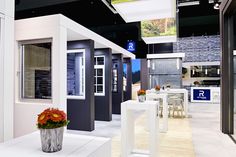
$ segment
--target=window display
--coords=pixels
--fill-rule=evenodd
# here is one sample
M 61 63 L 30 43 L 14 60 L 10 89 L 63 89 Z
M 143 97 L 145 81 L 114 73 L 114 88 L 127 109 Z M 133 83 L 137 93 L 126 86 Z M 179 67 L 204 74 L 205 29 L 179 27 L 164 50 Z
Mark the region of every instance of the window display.
M 112 76 L 112 90 L 113 92 L 117 92 L 118 90 L 118 61 L 117 60 L 113 60 Z
M 21 97 L 24 99 L 51 99 L 51 48 L 52 44 L 50 43 L 31 43 L 29 44 L 22 44 L 21 47 L 21 53 L 22 73 L 21 80 L 22 92 Z
M 79 98 L 84 99 L 85 97 L 85 52 L 83 49 L 80 49 L 76 50 L 68 50 L 67 53 L 67 94 L 69 98 Z
M 172 89 L 173 88 L 181 88 L 182 84 L 182 60 L 178 58 L 162 58 L 158 59 L 152 59 L 148 61 L 149 73 L 149 86 L 150 88 L 154 88 L 156 85 L 165 86 L 170 85 Z
M 127 89 L 127 65 L 125 62 L 123 65 L 123 91 L 126 91 Z
M 106 95 L 105 94 L 105 84 L 104 86 L 105 82 L 105 57 L 103 56 L 95 56 L 94 59 L 94 92 L 96 96 Z
M 203 66 L 191 66 L 191 77 L 220 77 L 220 66 L 218 65 L 207 65 Z

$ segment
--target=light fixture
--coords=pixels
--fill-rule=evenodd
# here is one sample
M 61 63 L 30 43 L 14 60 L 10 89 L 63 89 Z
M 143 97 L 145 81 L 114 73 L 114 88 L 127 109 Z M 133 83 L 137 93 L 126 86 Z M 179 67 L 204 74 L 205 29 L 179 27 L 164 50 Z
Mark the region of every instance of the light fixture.
M 219 10 L 220 4 L 219 0 L 214 0 L 214 9 Z
M 111 3 L 112 5 L 124 20 L 124 21 L 128 23 L 131 22 L 135 22 L 139 21 L 156 19 L 169 18 L 175 18 L 176 16 L 176 0 L 131 0 L 133 1 L 127 0 L 111 0 Z
M 176 63 L 176 67 L 179 71 L 180 68 L 180 65 L 179 58 L 178 57 Z

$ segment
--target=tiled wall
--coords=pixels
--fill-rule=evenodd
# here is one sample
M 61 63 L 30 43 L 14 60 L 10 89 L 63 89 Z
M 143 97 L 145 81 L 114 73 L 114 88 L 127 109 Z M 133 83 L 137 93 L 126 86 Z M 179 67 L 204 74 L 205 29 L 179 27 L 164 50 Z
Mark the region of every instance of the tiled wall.
M 221 50 L 220 47 L 220 37 L 219 35 L 216 35 L 212 36 L 203 36 L 179 38 L 177 43 L 174 43 L 173 45 L 174 53 L 185 53 L 185 58 L 184 62 L 197 62 L 220 61 Z

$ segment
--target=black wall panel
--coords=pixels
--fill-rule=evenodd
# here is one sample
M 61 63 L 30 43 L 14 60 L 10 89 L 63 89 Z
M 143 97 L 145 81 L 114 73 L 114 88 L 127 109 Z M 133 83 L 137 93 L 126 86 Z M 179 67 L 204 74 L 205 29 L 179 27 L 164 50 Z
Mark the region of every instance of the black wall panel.
M 116 54 L 112 55 L 112 57 L 113 65 L 115 61 L 117 64 L 118 75 L 117 80 L 117 90 L 115 93 L 113 90 L 112 95 L 112 113 L 115 114 L 120 114 L 121 112 L 121 106 L 120 106 L 123 101 L 123 58 L 122 54 Z
M 81 41 L 74 41 L 68 42 L 67 46 L 68 50 L 77 49 L 85 49 L 85 100 L 73 99 L 67 99 L 67 115 L 70 122 L 68 126 L 68 129 L 73 130 L 77 130 L 90 131 L 94 130 L 95 111 L 94 96 L 94 41 L 90 40 L 85 40 Z
M 95 96 L 95 118 L 96 120 L 107 121 L 111 121 L 112 119 L 112 93 L 111 89 L 112 79 L 112 70 L 111 72 L 112 66 L 112 54 L 111 49 L 107 49 L 109 48 L 105 49 L 97 49 L 96 48 L 94 56 L 105 56 L 105 96 Z
M 132 68 L 131 59 L 129 58 L 124 58 L 123 61 L 127 66 L 127 82 L 126 91 L 124 91 L 124 101 L 131 100 L 132 98 Z

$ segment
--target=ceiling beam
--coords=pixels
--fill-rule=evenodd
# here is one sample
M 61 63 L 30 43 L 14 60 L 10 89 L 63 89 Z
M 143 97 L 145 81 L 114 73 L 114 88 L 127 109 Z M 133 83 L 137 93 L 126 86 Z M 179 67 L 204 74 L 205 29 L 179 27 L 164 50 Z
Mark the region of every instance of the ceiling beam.
M 31 9 L 43 7 L 54 5 L 60 4 L 73 2 L 78 1 L 82 1 L 80 0 L 33 0 L 33 3 L 32 0 L 18 0 L 16 4 L 16 11 L 19 11 Z

